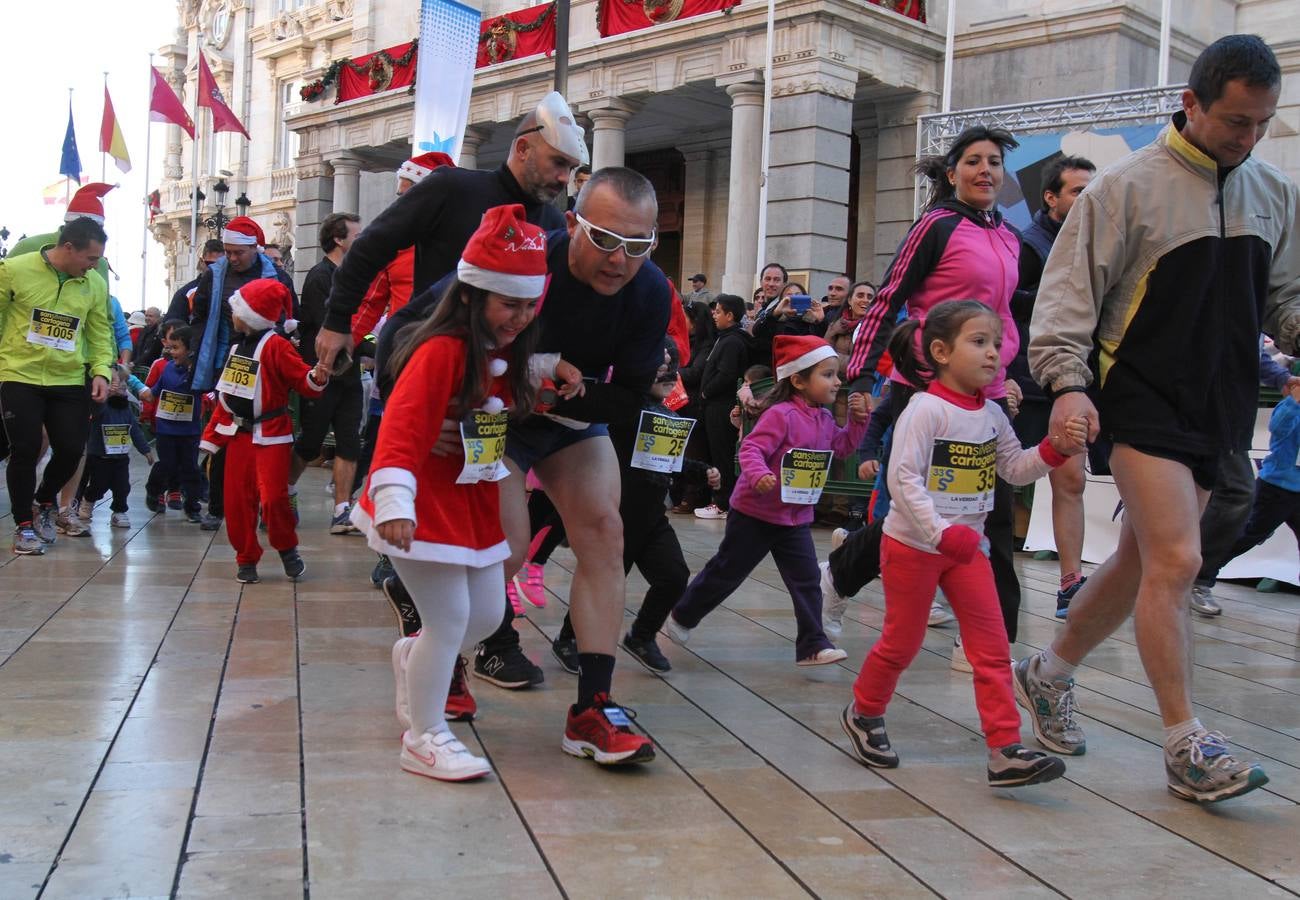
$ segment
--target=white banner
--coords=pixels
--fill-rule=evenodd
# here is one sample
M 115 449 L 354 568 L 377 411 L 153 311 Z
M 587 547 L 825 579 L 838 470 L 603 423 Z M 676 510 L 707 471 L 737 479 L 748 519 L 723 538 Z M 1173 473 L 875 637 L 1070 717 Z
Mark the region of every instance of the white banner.
M 413 131 L 413 155 L 429 152 L 443 152 L 458 161 L 468 117 L 468 109 L 475 68 L 481 17 L 480 11 L 453 0 L 421 0 L 419 44 Z

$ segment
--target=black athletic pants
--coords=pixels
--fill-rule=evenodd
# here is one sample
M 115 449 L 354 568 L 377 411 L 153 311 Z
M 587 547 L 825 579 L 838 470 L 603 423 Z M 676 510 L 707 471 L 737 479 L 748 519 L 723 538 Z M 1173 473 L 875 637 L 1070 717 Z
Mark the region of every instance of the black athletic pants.
M 33 501 L 43 504 L 56 504 L 59 491 L 75 472 L 85 448 L 89 431 L 90 398 L 86 385 L 44 387 L 22 382 L 0 382 L 0 416 L 11 449 L 7 469 L 7 484 L 15 525 L 31 523 Z M 36 482 L 36 469 L 42 452 L 42 428 L 48 437 L 52 454 L 38 488 Z

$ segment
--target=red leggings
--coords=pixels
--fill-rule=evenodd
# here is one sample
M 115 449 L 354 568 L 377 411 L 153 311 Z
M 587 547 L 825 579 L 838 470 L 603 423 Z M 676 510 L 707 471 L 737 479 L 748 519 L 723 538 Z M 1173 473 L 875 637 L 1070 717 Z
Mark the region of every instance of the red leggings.
M 938 585 L 942 587 L 958 621 L 963 647 L 974 671 L 975 698 L 987 744 L 992 749 L 1020 742 L 1020 717 L 1014 700 L 1009 659 L 1009 646 L 989 559 L 979 552 L 970 563 L 958 564 L 937 554 L 916 550 L 886 535 L 882 538 L 881 561 L 886 608 L 883 631 L 868 655 L 853 686 L 857 713 L 867 716 L 883 716 L 900 677 L 922 648 L 930 608 Z
M 293 445 L 289 443 L 266 445 L 253 444 L 251 433 L 241 430 L 234 435 L 227 446 L 224 476 L 224 506 L 228 536 L 239 565 L 257 564 L 263 553 L 257 534 L 259 505 L 267 526 L 269 543 L 279 552 L 297 547 L 294 517 L 289 503 L 288 484 L 290 461 Z

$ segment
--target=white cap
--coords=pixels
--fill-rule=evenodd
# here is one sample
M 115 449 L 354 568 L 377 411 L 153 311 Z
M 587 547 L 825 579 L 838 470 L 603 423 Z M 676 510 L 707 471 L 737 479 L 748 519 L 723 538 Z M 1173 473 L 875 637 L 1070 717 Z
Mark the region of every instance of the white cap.
M 557 151 L 577 160 L 579 165 L 590 165 L 590 158 L 583 129 L 577 123 L 569 106 L 562 95 L 556 91 L 552 91 L 544 97 L 537 107 L 535 113 L 540 134 L 547 144 Z

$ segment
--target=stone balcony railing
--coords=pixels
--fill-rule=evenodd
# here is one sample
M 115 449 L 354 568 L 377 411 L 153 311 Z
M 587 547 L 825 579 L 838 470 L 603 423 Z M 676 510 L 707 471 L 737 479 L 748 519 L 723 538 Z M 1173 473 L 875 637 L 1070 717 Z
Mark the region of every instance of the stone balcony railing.
M 280 169 L 273 170 L 270 179 L 270 200 L 274 201 L 286 199 L 294 199 L 296 195 L 297 171 L 294 166 Z

